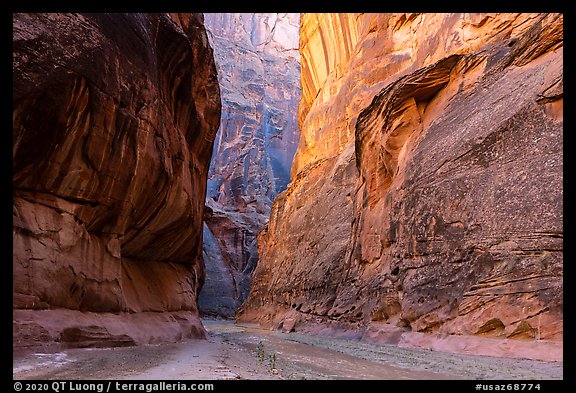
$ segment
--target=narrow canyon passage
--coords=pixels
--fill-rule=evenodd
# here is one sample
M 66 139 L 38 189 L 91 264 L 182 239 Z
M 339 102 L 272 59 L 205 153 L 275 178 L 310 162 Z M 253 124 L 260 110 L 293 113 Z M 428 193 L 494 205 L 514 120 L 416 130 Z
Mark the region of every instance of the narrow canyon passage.
M 175 344 L 165 344 L 126 348 L 72 349 L 54 353 L 33 353 L 14 357 L 13 375 L 15 379 L 67 379 L 158 380 L 261 379 L 281 380 L 290 379 L 340 379 L 401 380 L 424 379 L 428 380 L 483 379 L 493 380 L 497 379 L 554 380 L 563 378 L 562 363 L 556 363 L 465 355 L 446 354 L 422 350 L 399 348 L 395 346 L 367 344 L 351 340 L 321 337 L 293 333 L 289 334 L 260 329 L 255 325 L 235 324 L 231 321 L 213 320 L 203 320 L 208 332 L 208 339 Z M 271 353 L 276 357 L 272 364 L 270 359 Z M 260 352 L 265 355 L 261 361 Z
M 269 218 L 272 202 L 286 187 L 290 180 L 290 168 L 298 143 L 299 133 L 297 116 L 300 99 L 300 68 L 298 47 L 299 29 L 299 14 L 258 13 L 254 14 L 217 14 L 205 13 L 204 18 L 210 44 L 213 48 L 222 99 L 222 111 L 221 122 L 217 133 L 209 172 L 203 232 L 203 258 L 205 266 L 205 280 L 199 295 L 199 309 L 202 315 L 231 319 L 248 295 L 252 274 L 258 262 L 258 234 Z
M 444 13 L 160 14 L 13 13 L 13 376 L 29 379 L 563 379 L 563 13 Z

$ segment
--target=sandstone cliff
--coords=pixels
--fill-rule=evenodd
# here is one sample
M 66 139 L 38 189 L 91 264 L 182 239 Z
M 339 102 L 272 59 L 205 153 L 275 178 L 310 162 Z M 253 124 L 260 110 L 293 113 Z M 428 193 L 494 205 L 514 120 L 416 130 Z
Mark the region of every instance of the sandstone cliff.
M 300 101 L 298 37 L 299 14 L 205 14 L 206 27 L 214 50 L 222 93 L 222 122 L 216 138 L 213 157 L 209 172 L 204 231 L 206 235 L 203 246 L 206 269 L 206 279 L 198 302 L 203 314 L 232 317 L 248 293 L 251 275 L 257 263 L 257 236 L 268 217 L 271 204 L 277 194 L 285 189 L 289 179 L 290 167 L 298 141 L 297 110 Z
M 557 14 L 304 14 L 300 22 L 300 38 L 302 98 L 299 116 L 301 134 L 288 189 L 279 195 L 272 206 L 270 221 L 259 236 L 259 260 L 248 300 L 243 306 L 239 318 L 274 328 L 352 335 L 367 340 L 441 349 L 469 350 L 485 354 L 553 359 L 561 358 L 563 249 L 562 208 L 562 132 L 563 18 Z M 540 343 L 552 341 L 552 351 L 540 351 Z
M 58 341 L 70 345 L 128 345 L 203 336 L 204 330 L 198 317 L 197 296 L 204 275 L 201 260 L 202 225 L 208 168 L 220 115 L 220 95 L 214 61 L 200 14 L 13 14 L 13 272 L 14 346 L 26 346 L 38 341 Z

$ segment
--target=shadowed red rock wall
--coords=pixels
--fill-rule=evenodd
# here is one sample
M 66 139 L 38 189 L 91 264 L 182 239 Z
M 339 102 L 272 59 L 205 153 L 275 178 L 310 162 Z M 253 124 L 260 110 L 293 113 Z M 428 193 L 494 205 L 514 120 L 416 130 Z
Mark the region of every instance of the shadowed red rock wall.
M 279 195 L 272 206 L 271 219 L 259 236 L 259 259 L 250 294 L 239 315 L 241 321 L 257 321 L 272 328 L 354 336 L 370 341 L 465 352 L 467 344 L 473 353 L 558 360 L 562 358 L 562 277 L 563 273 L 562 132 L 563 18 L 555 14 L 306 14 L 301 17 L 302 101 L 300 108 L 301 137 L 287 191 Z
M 201 262 L 202 222 L 207 176 L 214 138 L 220 119 L 220 96 L 215 65 L 200 14 L 14 14 L 13 19 L 13 207 L 13 238 L 14 346 L 33 344 L 34 340 L 114 342 L 140 343 L 203 336 L 203 328 L 198 318 L 197 293 L 203 281 L 203 267 Z

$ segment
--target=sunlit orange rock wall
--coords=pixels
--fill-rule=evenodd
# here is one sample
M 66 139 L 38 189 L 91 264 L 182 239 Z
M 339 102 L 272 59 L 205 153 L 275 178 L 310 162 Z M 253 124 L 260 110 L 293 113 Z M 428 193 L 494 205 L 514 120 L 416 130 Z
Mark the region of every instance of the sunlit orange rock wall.
M 256 321 L 273 328 L 346 333 L 357 337 L 397 343 L 405 332 L 556 341 L 562 338 L 563 215 L 562 188 L 563 16 L 554 14 L 306 14 L 301 16 L 302 99 L 299 116 L 301 134 L 288 189 L 274 201 L 270 220 L 259 237 L 259 260 L 248 301 L 244 305 L 239 320 Z

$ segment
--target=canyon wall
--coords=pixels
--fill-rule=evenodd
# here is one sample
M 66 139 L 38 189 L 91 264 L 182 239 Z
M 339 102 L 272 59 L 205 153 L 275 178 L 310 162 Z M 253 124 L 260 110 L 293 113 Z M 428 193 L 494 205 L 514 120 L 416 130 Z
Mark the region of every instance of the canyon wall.
M 13 14 L 13 344 L 15 348 L 55 341 L 67 346 L 131 345 L 205 336 L 199 317 L 196 298 L 204 276 L 201 258 L 202 228 L 207 175 L 221 107 L 216 68 L 201 14 Z
M 298 43 L 299 14 L 205 14 L 205 23 L 216 61 L 222 94 L 222 120 L 216 139 L 208 179 L 203 248 L 207 276 L 198 301 L 202 314 L 231 318 L 248 294 L 251 276 L 258 260 L 257 236 L 269 216 L 270 207 L 277 194 L 285 189 L 289 181 L 291 163 L 298 143 L 297 109 L 301 97 Z
M 299 109 L 300 141 L 291 170 L 291 184 L 274 200 L 270 220 L 259 236 L 259 260 L 249 296 L 239 313 L 239 321 L 256 321 L 269 328 L 348 336 L 411 347 L 550 360 L 562 360 L 563 312 L 563 145 L 563 17 L 555 14 L 303 14 L 300 20 L 300 38 L 302 101 Z

